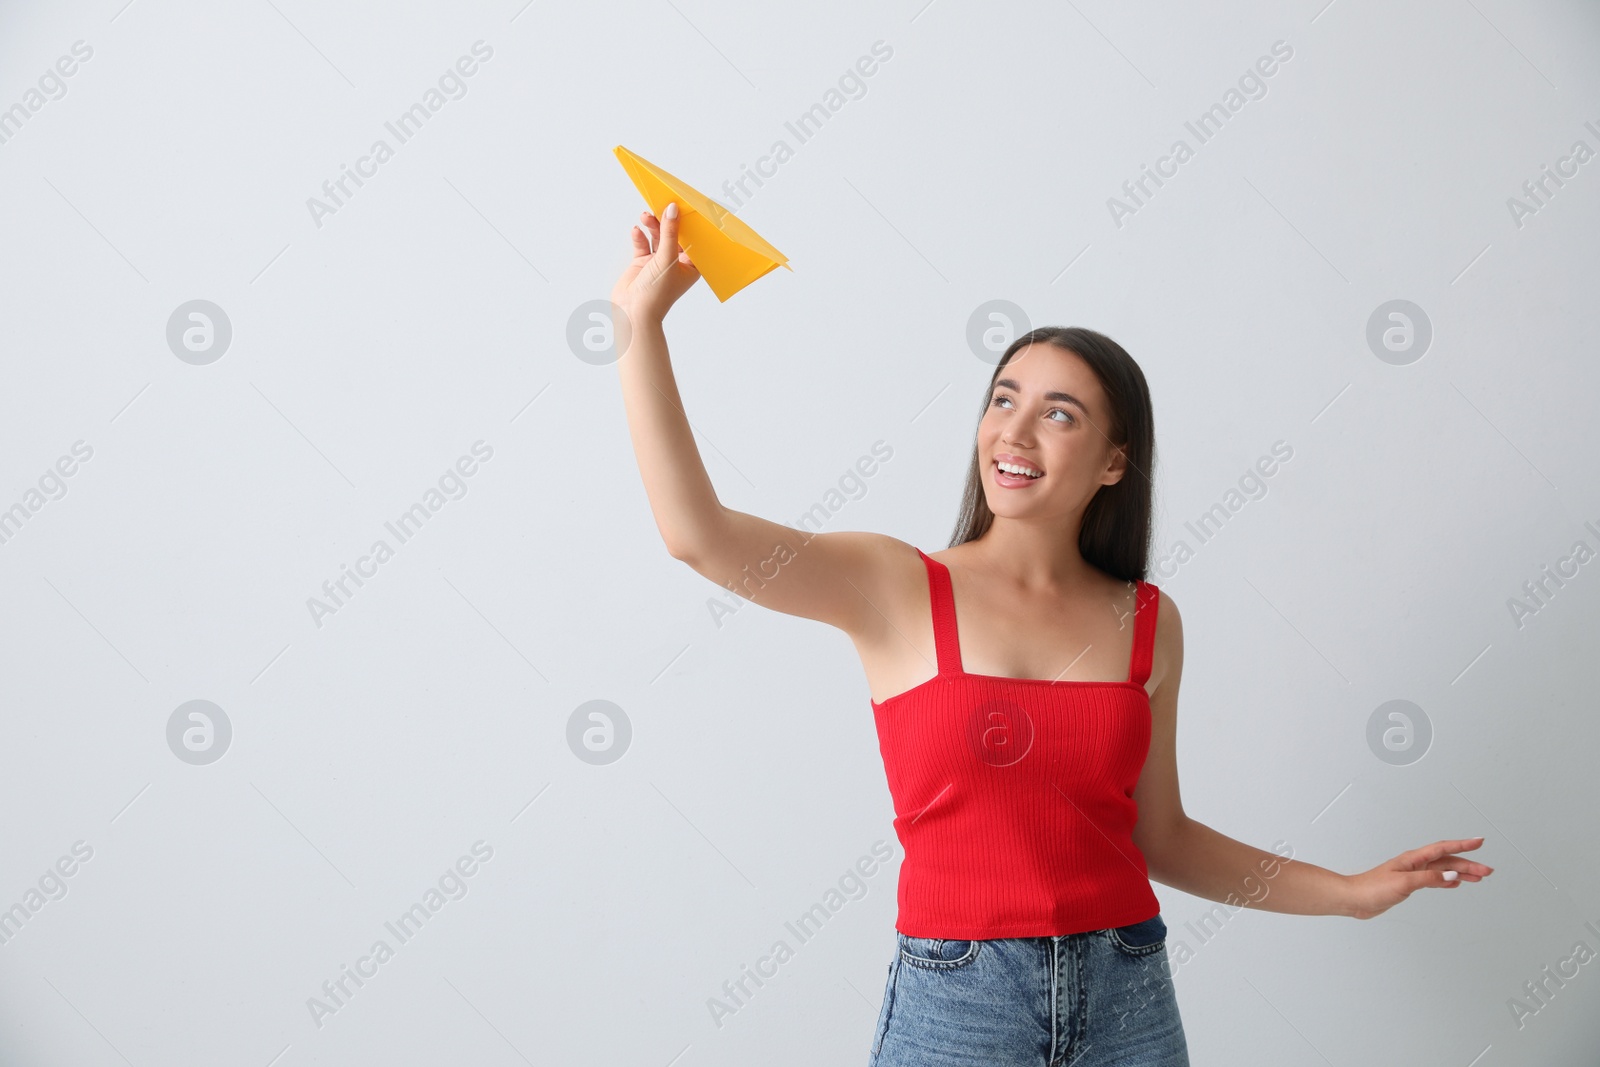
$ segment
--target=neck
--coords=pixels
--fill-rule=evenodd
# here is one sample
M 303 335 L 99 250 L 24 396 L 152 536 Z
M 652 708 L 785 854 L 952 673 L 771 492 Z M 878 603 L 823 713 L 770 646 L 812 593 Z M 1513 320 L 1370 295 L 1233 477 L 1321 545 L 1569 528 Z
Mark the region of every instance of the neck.
M 968 549 L 978 569 L 1021 586 L 1032 588 L 1057 588 L 1081 585 L 1097 570 L 1082 557 L 1077 545 L 1081 516 L 1075 516 L 1070 524 L 1053 521 L 1013 519 L 995 516 L 989 529 Z

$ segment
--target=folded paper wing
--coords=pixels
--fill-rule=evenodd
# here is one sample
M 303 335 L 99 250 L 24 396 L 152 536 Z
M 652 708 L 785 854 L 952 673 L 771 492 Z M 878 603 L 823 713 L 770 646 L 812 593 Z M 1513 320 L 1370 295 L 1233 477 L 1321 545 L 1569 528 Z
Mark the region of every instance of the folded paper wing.
M 643 195 L 652 214 L 659 218 L 668 203 L 677 202 L 680 214 L 679 243 L 719 300 L 723 302 L 746 286 L 781 265 L 788 270 L 787 258 L 726 208 L 675 177 L 619 145 L 613 150 L 632 181 Z

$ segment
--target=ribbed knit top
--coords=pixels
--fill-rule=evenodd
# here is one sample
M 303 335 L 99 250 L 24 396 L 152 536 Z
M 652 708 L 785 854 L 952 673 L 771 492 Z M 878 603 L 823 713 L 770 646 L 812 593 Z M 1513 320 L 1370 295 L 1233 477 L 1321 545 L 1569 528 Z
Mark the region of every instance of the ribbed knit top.
M 1130 671 L 1125 681 L 1059 681 L 967 674 L 962 668 L 949 568 L 918 550 L 928 574 L 937 657 L 937 676 L 872 706 L 895 817 L 893 825 L 905 853 L 899 873 L 897 929 L 908 936 L 953 939 L 1053 936 L 1142 922 L 1160 911 L 1144 858 L 1131 839 L 1138 812 L 1132 794 L 1147 755 L 1151 731 L 1150 706 L 1144 683 L 1150 676 L 1159 587 L 1137 580 Z

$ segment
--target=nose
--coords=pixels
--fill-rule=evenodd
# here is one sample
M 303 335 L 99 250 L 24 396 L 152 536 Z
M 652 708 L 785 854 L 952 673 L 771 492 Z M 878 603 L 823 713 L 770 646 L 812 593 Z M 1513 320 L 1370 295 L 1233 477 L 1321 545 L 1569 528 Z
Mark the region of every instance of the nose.
M 1001 442 L 1005 445 L 1009 445 L 1018 449 L 1027 449 L 1032 447 L 1032 443 L 1031 438 L 1026 435 L 1013 434 L 1008 430 L 1002 434 Z

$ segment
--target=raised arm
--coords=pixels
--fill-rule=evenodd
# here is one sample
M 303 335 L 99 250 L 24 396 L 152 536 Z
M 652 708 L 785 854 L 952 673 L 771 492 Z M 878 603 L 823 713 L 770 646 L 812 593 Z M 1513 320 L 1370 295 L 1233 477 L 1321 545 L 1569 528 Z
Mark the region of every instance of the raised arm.
M 669 553 L 711 580 L 773 610 L 827 622 L 854 636 L 870 635 L 889 624 L 879 608 L 887 601 L 893 581 L 904 581 L 908 563 L 921 567 L 909 545 L 884 535 L 853 532 L 811 534 L 721 505 L 700 456 L 672 371 L 663 324 L 668 309 L 700 276 L 677 243 L 679 221 L 670 204 L 660 221 L 646 211 L 631 232 L 632 257 L 610 298 L 623 312 L 617 324 L 620 382 L 635 455 L 657 527 Z

